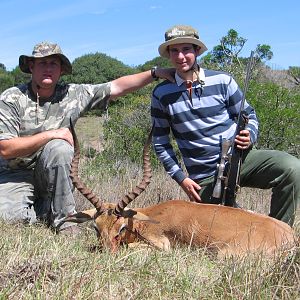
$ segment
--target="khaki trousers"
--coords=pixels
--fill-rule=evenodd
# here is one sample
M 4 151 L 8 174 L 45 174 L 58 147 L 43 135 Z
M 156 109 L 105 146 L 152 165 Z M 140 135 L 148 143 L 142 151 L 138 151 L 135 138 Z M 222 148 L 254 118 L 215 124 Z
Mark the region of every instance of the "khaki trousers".
M 42 221 L 55 228 L 60 223 L 61 219 L 71 213 L 75 213 L 75 201 L 73 195 L 73 186 L 69 176 L 70 170 L 70 166 L 73 156 L 73 147 L 65 141 L 60 139 L 55 139 L 46 144 L 37 160 L 35 168 L 31 170 L 14 170 L 0 169 L 0 217 L 8 221 L 18 222 L 33 223 L 37 221 Z M 66 223 L 60 228 L 62 229 L 71 225 Z

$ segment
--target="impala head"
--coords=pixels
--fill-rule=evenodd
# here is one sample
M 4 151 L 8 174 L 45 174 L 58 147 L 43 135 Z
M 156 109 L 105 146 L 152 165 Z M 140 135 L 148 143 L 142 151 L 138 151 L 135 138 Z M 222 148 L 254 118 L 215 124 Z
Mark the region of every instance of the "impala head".
M 96 209 L 87 210 L 73 215 L 68 217 L 68 221 L 78 222 L 81 223 L 87 221 L 94 221 L 94 226 L 98 236 L 100 244 L 106 248 L 110 249 L 112 252 L 116 252 L 118 248 L 121 241 L 123 230 L 126 226 L 126 222 L 125 218 L 116 216 L 114 213 L 115 208 L 115 204 L 105 203 L 103 205 L 103 209 L 100 214 Z
M 126 229 L 124 230 L 128 225 L 128 219 L 137 219 L 143 221 L 150 221 L 148 217 L 134 210 L 125 208 L 144 191 L 149 184 L 152 175 L 149 154 L 149 150 L 151 142 L 152 129 L 145 144 L 143 151 L 143 177 L 141 181 L 132 191 L 128 193 L 116 204 L 106 203 L 99 198 L 79 179 L 78 172 L 78 168 L 80 153 L 79 143 L 72 122 L 70 122 L 70 128 L 73 135 L 74 143 L 74 157 L 71 166 L 70 176 L 75 187 L 80 191 L 83 196 L 88 199 L 95 208 L 96 209 L 86 210 L 69 216 L 64 219 L 63 222 L 69 222 L 82 223 L 93 219 L 98 236 L 104 245 L 114 251 L 115 251 L 124 238 Z

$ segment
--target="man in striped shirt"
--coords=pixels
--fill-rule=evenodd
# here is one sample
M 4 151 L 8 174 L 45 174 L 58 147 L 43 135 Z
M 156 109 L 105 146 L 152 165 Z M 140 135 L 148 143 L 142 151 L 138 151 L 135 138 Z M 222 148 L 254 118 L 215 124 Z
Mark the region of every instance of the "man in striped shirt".
M 242 100 L 242 92 L 233 78 L 228 74 L 216 71 L 202 69 L 197 63 L 197 57 L 208 49 L 199 38 L 198 31 L 189 26 L 181 25 L 176 25 L 165 32 L 165 42 L 159 46 L 159 52 L 162 57 L 167 57 L 176 69 L 175 83 L 165 81 L 157 85 L 152 93 L 151 113 L 154 126 L 153 141 L 154 148 L 159 159 L 168 173 L 183 189 L 191 201 L 211 203 L 217 202 L 211 197 L 214 185 L 217 166 L 220 160 L 221 144 L 222 139 L 233 139 L 236 127 L 235 120 L 239 113 Z M 252 145 L 256 143 L 258 132 L 258 121 L 254 110 L 246 100 L 244 106 L 249 119 L 245 129 L 236 136 L 235 143 L 238 149 L 242 149 L 244 153 L 244 160 L 241 172 L 240 185 L 265 189 L 273 187 L 270 216 L 284 221 L 292 225 L 300 195 L 300 164 L 298 159 L 284 152 L 272 150 L 252 150 Z M 180 165 L 170 141 L 170 131 L 177 142 L 188 176 Z

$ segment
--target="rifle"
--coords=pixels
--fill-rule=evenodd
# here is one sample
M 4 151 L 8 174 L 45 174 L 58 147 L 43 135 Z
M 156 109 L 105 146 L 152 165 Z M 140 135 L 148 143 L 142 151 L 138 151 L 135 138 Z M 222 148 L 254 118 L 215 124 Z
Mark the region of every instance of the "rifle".
M 244 110 L 245 96 L 247 91 L 250 78 L 250 75 L 254 59 L 253 60 L 254 52 L 252 51 L 247 65 L 245 82 L 244 85 L 244 89 L 240 108 L 237 120 L 237 124 L 236 128 L 235 133 L 231 139 L 223 139 L 221 147 L 221 157 L 220 162 L 217 166 L 217 177 L 212 196 L 215 199 L 222 199 L 222 203 L 226 206 L 238 207 L 236 201 L 236 197 L 239 187 L 240 171 L 242 163 L 242 159 L 243 151 L 237 148 L 235 144 L 235 137 L 239 134 L 241 130 L 245 129 L 245 126 L 248 121 L 248 117 Z

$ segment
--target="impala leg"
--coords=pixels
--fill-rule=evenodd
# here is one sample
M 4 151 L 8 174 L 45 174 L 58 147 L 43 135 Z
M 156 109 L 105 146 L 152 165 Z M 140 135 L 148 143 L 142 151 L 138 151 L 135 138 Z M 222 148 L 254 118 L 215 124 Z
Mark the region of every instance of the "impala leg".
M 149 242 L 149 244 L 159 249 L 166 251 L 170 251 L 171 247 L 171 246 L 170 242 L 168 238 L 164 236 L 148 236 L 147 239 Z

